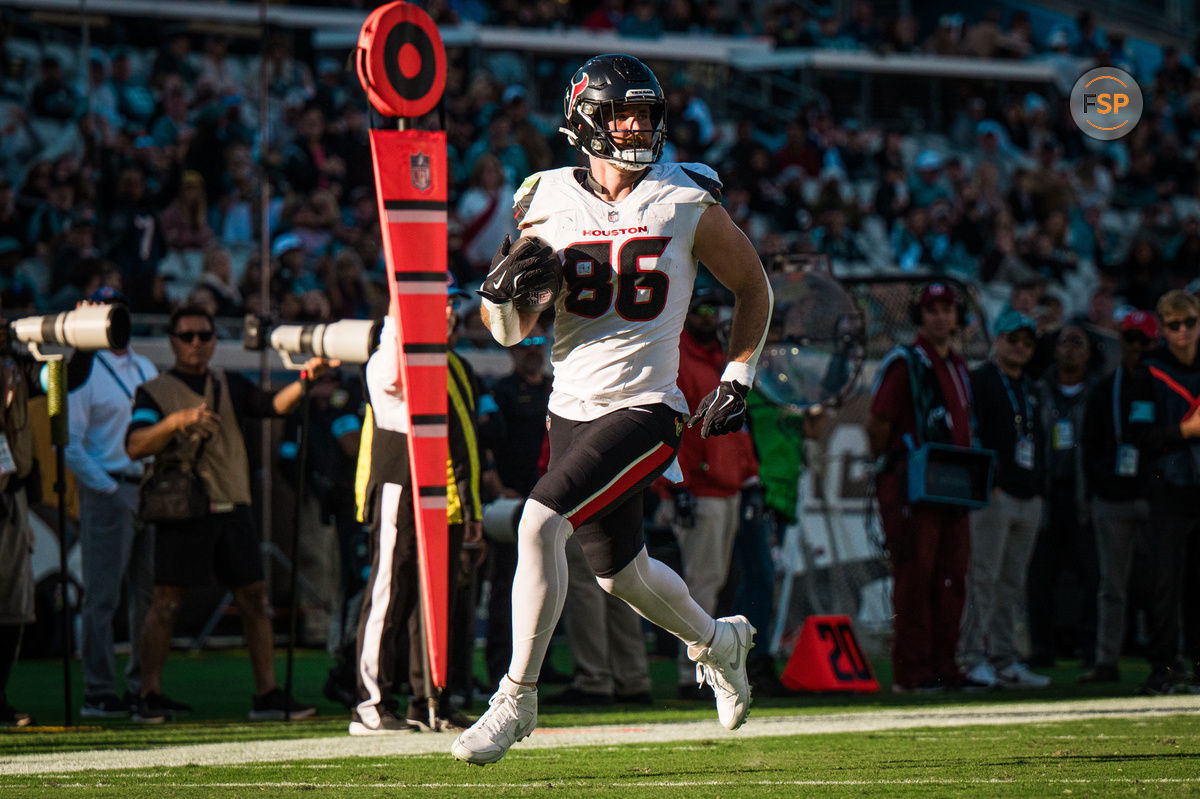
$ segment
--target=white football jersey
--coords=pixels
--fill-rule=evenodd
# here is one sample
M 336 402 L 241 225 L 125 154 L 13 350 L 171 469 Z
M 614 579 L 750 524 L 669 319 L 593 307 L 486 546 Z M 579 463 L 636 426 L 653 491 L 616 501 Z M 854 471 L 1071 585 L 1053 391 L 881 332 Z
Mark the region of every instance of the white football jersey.
M 662 402 L 684 414 L 689 410 L 678 385 L 679 339 L 691 296 L 698 263 L 692 253 L 698 219 L 709 206 L 719 201 L 720 184 L 713 169 L 700 163 L 662 163 L 649 166 L 649 172 L 621 201 L 609 204 L 584 187 L 585 169 L 563 168 L 530 175 L 514 195 L 517 223 L 546 240 L 563 260 L 564 284 L 555 304 L 554 342 L 551 355 L 554 378 L 549 410 L 562 417 L 579 421 L 593 420 L 615 409 Z

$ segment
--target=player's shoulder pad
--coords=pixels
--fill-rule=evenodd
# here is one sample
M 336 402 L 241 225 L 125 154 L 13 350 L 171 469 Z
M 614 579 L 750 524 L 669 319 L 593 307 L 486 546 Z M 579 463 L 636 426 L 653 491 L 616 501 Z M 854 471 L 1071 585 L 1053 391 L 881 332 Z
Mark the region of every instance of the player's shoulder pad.
M 518 227 L 528 214 L 530 208 L 543 177 L 543 173 L 538 172 L 531 175 L 526 178 L 514 193 L 513 200 L 514 217 Z
M 563 180 L 563 173 L 570 173 L 570 168 L 540 171 L 527 177 L 513 195 L 514 218 L 518 226 L 524 224 L 533 224 L 544 220 L 548 214 L 545 204 L 555 192 L 553 187 Z
M 683 176 L 697 187 L 711 195 L 712 201 L 720 204 L 723 196 L 722 191 L 723 185 L 714 169 L 705 164 L 697 162 L 677 164 L 680 172 Z

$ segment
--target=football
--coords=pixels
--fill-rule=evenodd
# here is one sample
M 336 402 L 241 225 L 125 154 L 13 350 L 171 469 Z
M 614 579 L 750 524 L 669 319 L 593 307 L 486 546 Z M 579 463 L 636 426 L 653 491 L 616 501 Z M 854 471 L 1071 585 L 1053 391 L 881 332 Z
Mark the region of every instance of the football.
M 518 275 L 514 279 L 515 292 L 513 298 L 514 308 L 523 313 L 540 313 L 553 305 L 563 284 L 562 265 L 557 255 L 540 261 Z

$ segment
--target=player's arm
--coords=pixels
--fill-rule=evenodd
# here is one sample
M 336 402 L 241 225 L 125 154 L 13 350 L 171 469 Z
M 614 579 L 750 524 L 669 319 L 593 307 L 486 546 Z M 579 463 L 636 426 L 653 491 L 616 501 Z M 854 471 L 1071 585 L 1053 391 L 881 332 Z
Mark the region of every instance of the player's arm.
M 751 242 L 735 224 L 722 206 L 713 204 L 704 211 L 696 228 L 693 253 L 709 270 L 717 280 L 734 294 L 735 302 L 729 346 L 729 362 L 733 369 L 727 368 L 723 379 L 735 379 L 747 386 L 752 385 L 755 366 L 765 341 L 773 303 L 772 293 L 763 266 Z
M 735 300 L 727 363 L 718 388 L 704 399 L 689 424 L 694 424 L 703 419 L 702 436 L 737 431 L 745 421 L 744 399 L 753 383 L 756 364 L 766 338 L 773 302 L 772 293 L 763 267 L 754 247 L 721 206 L 713 204 L 703 212 L 695 232 L 693 253 L 725 287 L 733 293 Z
M 526 227 L 515 244 L 507 235 L 492 260 L 492 267 L 482 286 L 477 292 L 481 297 L 481 319 L 498 343 L 505 347 L 514 346 L 530 334 L 540 315 L 538 311 L 527 312 L 516 307 L 515 299 L 531 287 L 553 279 L 557 283 L 559 271 L 558 258 L 548 244 Z

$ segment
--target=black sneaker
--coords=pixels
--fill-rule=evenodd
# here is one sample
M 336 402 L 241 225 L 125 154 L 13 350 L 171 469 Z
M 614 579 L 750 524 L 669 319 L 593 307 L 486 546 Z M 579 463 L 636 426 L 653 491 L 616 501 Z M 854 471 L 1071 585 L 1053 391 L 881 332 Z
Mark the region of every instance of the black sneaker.
M 173 715 L 192 712 L 193 708 L 190 704 L 178 701 L 164 694 L 159 694 L 159 700 L 161 705 L 171 712 Z
M 360 717 L 357 709 L 353 711 L 348 731 L 351 736 L 362 736 L 392 734 L 411 732 L 414 728 L 404 719 L 400 718 L 395 712 L 385 707 L 377 706 L 379 722 L 369 724 L 363 721 Z
M 461 732 L 474 724 L 474 720 L 444 704 L 439 704 L 439 715 L 435 721 L 436 727 L 431 727 L 429 722 L 428 705 L 425 701 L 411 701 L 408 706 L 405 721 L 412 730 L 419 732 Z
M 791 695 L 793 692 L 783 685 L 776 673 L 773 659 L 769 657 L 757 657 L 747 661 L 747 675 L 753 690 L 753 694 L 756 698 L 773 697 L 781 697 Z
M 173 716 L 177 714 L 183 714 L 192 712 L 193 708 L 190 704 L 178 701 L 164 694 L 152 694 L 155 696 L 158 706 L 170 712 Z M 138 697 L 127 691 L 124 695 L 123 700 L 132 712 L 136 709 Z
M 583 691 L 574 686 L 570 686 L 563 691 L 556 695 L 541 700 L 541 704 L 555 706 L 608 706 L 614 704 L 614 697 L 610 694 Z
M 31 715 L 17 710 L 4 700 L 0 699 L 0 727 L 12 727 L 17 728 L 33 726 L 36 723 Z
M 460 732 L 469 728 L 477 721 L 457 710 L 449 709 L 446 714 L 438 719 L 439 730 L 445 732 Z
M 104 695 L 85 696 L 83 704 L 80 709 L 79 713 L 82 718 L 105 719 L 125 718 L 129 716 L 132 710 L 130 702 L 121 700 L 114 694 L 102 694 Z
M 148 724 L 159 724 L 171 720 L 171 711 L 165 707 L 162 701 L 164 697 L 160 694 L 152 693 L 138 698 L 132 711 L 131 720 L 137 723 Z
M 1174 692 L 1176 680 L 1171 668 L 1157 668 L 1137 690 L 1140 695 L 1166 695 Z
M 914 685 L 909 685 L 893 682 L 891 691 L 895 694 L 928 694 L 945 692 L 947 687 L 943 680 L 935 676 L 926 678 Z
M 286 715 L 290 715 L 290 719 L 300 719 L 310 717 L 316 714 L 316 707 L 299 703 L 294 698 L 286 696 L 281 688 L 277 687 L 263 694 L 254 696 L 252 708 L 247 717 L 252 721 L 284 720 Z
M 1117 666 L 1110 664 L 1098 664 L 1091 669 L 1083 674 L 1078 678 L 1077 682 L 1081 684 L 1091 684 L 1114 683 L 1120 682 L 1120 674 Z
M 1200 672 L 1194 670 L 1183 675 L 1177 682 L 1175 688 L 1176 693 L 1200 694 Z
M 330 701 L 341 705 L 349 709 L 353 709 L 357 703 L 354 683 L 347 685 L 332 668 L 323 686 L 323 695 Z

